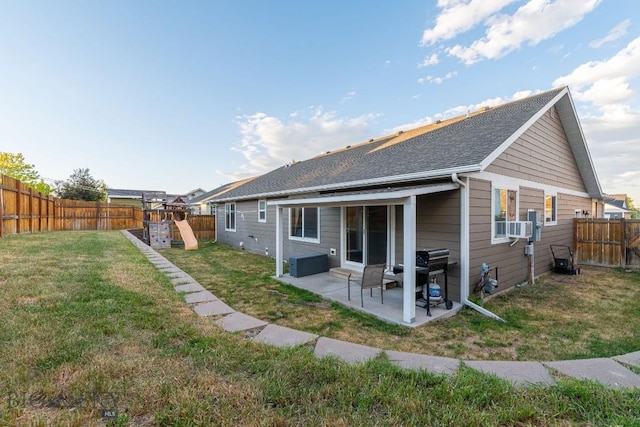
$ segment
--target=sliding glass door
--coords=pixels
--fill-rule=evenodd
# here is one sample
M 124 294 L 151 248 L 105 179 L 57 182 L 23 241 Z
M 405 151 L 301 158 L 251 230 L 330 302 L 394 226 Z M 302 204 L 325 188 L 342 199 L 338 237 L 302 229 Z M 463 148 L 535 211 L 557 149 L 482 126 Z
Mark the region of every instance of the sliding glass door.
M 387 262 L 387 235 L 388 223 L 387 206 L 355 206 L 346 208 L 346 261 L 363 265 L 383 263 Z

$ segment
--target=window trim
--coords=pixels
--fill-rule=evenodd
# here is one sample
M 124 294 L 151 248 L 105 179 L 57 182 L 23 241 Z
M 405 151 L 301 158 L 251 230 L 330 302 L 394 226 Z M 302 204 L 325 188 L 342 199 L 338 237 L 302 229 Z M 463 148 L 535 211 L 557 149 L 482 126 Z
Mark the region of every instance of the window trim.
M 262 223 L 266 223 L 267 221 L 267 203 L 266 199 L 259 199 L 258 202 L 258 222 Z
M 236 202 L 225 203 L 225 231 L 236 232 L 236 213 L 237 215 L 236 206 Z
M 520 196 L 520 191 L 519 186 L 511 184 L 502 183 L 492 183 L 491 190 L 491 204 L 490 209 L 491 231 L 491 244 L 498 244 L 511 242 L 511 238 L 506 236 L 502 237 L 496 237 L 496 220 L 494 216 L 496 199 L 496 190 L 515 191 L 515 213 L 516 221 L 519 220 Z
M 546 226 L 552 226 L 557 225 L 558 213 L 558 200 L 557 193 L 553 192 L 545 192 L 544 197 L 544 202 L 543 211 L 544 215 L 543 224 Z M 552 201 L 552 209 L 551 216 L 549 221 L 546 220 L 548 219 L 547 212 L 547 198 L 550 197 Z
M 313 238 L 303 236 L 305 228 L 304 223 L 304 217 L 305 219 L 304 211 L 305 207 L 289 208 L 288 216 L 289 220 L 288 229 L 288 236 L 289 240 L 301 241 L 305 242 L 316 243 L 320 243 L 320 207 L 314 206 L 310 206 L 305 209 L 316 209 L 316 221 L 317 227 L 316 233 L 317 237 Z M 294 236 L 291 234 L 292 218 L 292 213 L 294 209 L 301 209 L 302 227 L 302 237 Z

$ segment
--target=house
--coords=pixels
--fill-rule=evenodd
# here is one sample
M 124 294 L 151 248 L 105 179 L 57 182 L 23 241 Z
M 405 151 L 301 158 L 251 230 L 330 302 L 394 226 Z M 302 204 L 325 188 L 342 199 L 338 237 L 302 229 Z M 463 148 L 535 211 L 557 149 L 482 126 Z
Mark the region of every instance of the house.
M 216 207 L 215 203 L 209 203 L 209 201 L 222 195 L 232 189 L 247 182 L 254 178 L 249 178 L 223 185 L 207 192 L 203 192 L 196 197 L 190 199 L 191 207 L 191 214 L 198 215 L 216 215 Z
M 617 194 L 613 195 L 604 195 L 604 217 L 610 219 L 621 219 L 619 218 L 629 219 L 631 218 L 632 210 L 628 208 L 627 201 L 627 194 Z
M 499 268 L 499 287 L 503 289 L 527 281 L 530 275 L 551 271 L 553 264 L 549 244 L 573 245 L 573 218 L 582 216 L 602 217 L 603 195 L 569 90 L 563 87 L 501 105 L 323 153 L 313 158 L 286 165 L 211 197 L 208 202 L 215 205 L 220 219 L 217 223 L 217 242 L 276 257 L 276 276 L 283 276 L 283 263 L 294 255 L 327 254 L 329 266 L 359 270 L 366 264 L 385 263 L 390 266 L 403 263 L 405 271 L 414 271 L 417 249 L 446 248 L 455 264 L 449 270 L 450 299 L 483 310 L 468 300 L 480 278 L 482 263 Z M 405 275 L 402 302 L 402 321 L 410 325 L 415 319 L 416 287 L 414 275 Z M 535 256 L 525 255 L 528 238 L 518 237 L 533 224 L 527 222 L 530 210 L 537 213 L 541 239 L 527 247 Z

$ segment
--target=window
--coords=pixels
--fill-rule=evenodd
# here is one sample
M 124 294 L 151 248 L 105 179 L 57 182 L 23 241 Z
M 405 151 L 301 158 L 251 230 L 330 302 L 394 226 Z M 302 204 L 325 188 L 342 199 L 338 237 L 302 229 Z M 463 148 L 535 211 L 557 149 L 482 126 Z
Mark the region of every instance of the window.
M 290 231 L 289 236 L 293 239 L 309 240 L 315 242 L 319 242 L 319 209 L 316 207 L 307 207 L 303 208 L 290 208 Z
M 235 203 L 225 203 L 225 231 L 236 231 L 236 207 Z
M 216 206 L 217 205 L 213 204 L 208 205 L 210 206 L 210 215 L 216 215 Z
M 259 200 L 258 203 L 258 221 L 261 222 L 266 222 L 266 200 Z
M 557 195 L 545 195 L 544 217 L 544 221 L 545 225 L 553 225 L 557 224 Z
M 497 239 L 499 240 L 506 239 L 506 221 L 517 221 L 517 207 L 518 195 L 517 190 L 498 188 L 493 188 L 493 218 L 492 227 L 493 239 Z

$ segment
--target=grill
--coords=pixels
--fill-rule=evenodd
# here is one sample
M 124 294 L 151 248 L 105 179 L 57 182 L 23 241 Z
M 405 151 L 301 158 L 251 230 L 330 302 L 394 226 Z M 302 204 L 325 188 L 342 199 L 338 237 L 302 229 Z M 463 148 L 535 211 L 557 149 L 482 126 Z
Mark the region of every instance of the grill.
M 431 317 L 430 306 L 445 303 L 446 309 L 451 309 L 453 303 L 448 298 L 448 276 L 447 278 L 450 251 L 445 248 L 437 248 L 439 249 L 424 250 L 416 251 L 416 291 L 420 291 L 420 295 L 416 299 L 416 304 L 427 309 L 427 315 Z M 429 279 L 440 274 L 444 274 L 444 299 L 431 303 L 428 289 Z M 393 273 L 403 273 L 403 266 L 393 266 Z

